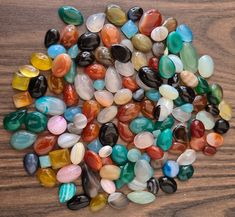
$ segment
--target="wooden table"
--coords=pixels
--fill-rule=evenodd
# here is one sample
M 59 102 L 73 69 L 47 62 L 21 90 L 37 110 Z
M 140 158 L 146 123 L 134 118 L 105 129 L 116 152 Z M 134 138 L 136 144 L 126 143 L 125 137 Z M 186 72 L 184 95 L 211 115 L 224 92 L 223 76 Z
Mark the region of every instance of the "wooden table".
M 31 53 L 37 51 L 46 52 L 43 43 L 45 32 L 50 28 L 62 29 L 63 24 L 57 15 L 57 8 L 64 4 L 70 4 L 80 9 L 86 18 L 93 13 L 104 11 L 106 4 L 113 2 L 109 0 L 96 1 L 92 0 L 49 1 L 42 0 L 0 0 L 0 46 L 1 50 L 0 57 L 0 116 L 1 120 L 0 133 L 0 216 L 9 217 L 38 217 L 45 216 L 49 217 L 86 216 L 110 216 L 115 217 L 122 216 L 144 216 L 165 217 L 172 216 L 183 217 L 198 216 L 217 217 L 222 216 L 235 217 L 235 160 L 234 156 L 235 146 L 235 119 L 231 120 L 231 129 L 225 137 L 225 144 L 214 157 L 206 157 L 200 154 L 195 165 L 195 175 L 189 182 L 178 182 L 178 193 L 170 195 L 159 194 L 155 202 L 147 206 L 139 206 L 131 203 L 127 209 L 119 211 L 114 210 L 107 206 L 103 211 L 93 214 L 86 208 L 77 212 L 68 211 L 65 206 L 58 203 L 57 188 L 51 189 L 42 188 L 34 177 L 28 177 L 22 166 L 22 156 L 29 150 L 18 152 L 9 147 L 9 133 L 2 129 L 2 120 L 5 114 L 14 110 L 11 98 L 14 92 L 11 87 L 12 74 L 17 70 L 19 65 L 27 64 Z M 200 0 L 196 1 L 190 0 L 185 1 L 181 0 L 174 1 L 138 0 L 134 1 L 118 0 L 119 4 L 126 10 L 135 4 L 141 6 L 145 9 L 158 8 L 165 17 L 175 16 L 180 23 L 186 23 L 191 27 L 194 33 L 194 43 L 198 50 L 199 54 L 210 54 L 215 60 L 215 75 L 209 80 L 221 84 L 224 90 L 224 98 L 232 103 L 234 110 L 235 102 L 235 24 L 235 0 L 220 0 Z

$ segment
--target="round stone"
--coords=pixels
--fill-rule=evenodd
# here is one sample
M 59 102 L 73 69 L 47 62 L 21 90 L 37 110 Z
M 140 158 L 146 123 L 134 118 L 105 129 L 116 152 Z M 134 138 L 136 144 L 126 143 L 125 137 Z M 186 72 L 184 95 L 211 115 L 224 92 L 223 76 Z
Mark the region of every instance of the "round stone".
M 41 132 L 45 130 L 47 126 L 47 117 L 43 114 L 39 112 L 35 111 L 35 112 L 28 113 L 25 118 L 24 124 L 25 122 L 26 129 L 32 132 L 37 133 Z
M 206 138 L 207 143 L 211 146 L 217 148 L 223 145 L 224 144 L 224 140 L 223 136 L 217 133 L 211 132 L 213 133 L 209 133 Z
M 181 181 L 186 181 L 190 179 L 192 177 L 194 173 L 194 169 L 192 165 L 188 165 L 186 166 L 180 166 L 179 172 L 177 178 Z
M 164 176 L 165 177 L 160 177 L 159 180 L 159 185 L 162 191 L 168 194 L 171 194 L 177 191 L 177 184 L 174 179 L 170 177 Z
M 215 123 L 215 125 L 213 129 L 215 132 L 222 134 L 226 133 L 229 129 L 230 127 L 229 122 L 223 119 L 218 119 Z
M 153 30 L 151 33 L 151 36 L 152 40 L 159 42 L 160 42 L 166 39 L 168 35 L 168 29 L 166 27 L 162 26 L 158 27 L 157 27 L 154 29 Z
M 103 124 L 100 129 L 99 136 L 99 140 L 103 146 L 109 145 L 111 146 L 115 145 L 118 139 L 119 135 L 118 130 L 115 124 L 110 122 L 109 123 Z
M 97 33 L 87 32 L 83 34 L 78 38 L 77 44 L 79 49 L 87 51 L 92 51 L 96 49 L 100 44 L 100 38 L 98 34 Z
M 185 24 L 183 24 L 179 25 L 176 29 L 176 31 L 180 36 L 184 42 L 192 42 L 193 38 L 193 34 L 192 31 L 189 26 Z
M 66 120 L 61 116 L 56 116 L 58 115 L 51 117 L 48 121 L 47 126 L 48 130 L 53 134 L 55 135 L 59 135 L 63 133 L 66 129 L 67 128 L 67 124 Z
M 135 22 L 136 21 L 138 21 L 142 16 L 144 12 L 142 8 L 137 6 L 130 8 L 127 13 L 128 19 L 129 19 Z
M 165 176 L 173 178 L 177 176 L 179 172 L 179 167 L 178 163 L 172 160 L 167 160 L 162 169 Z
M 137 134 L 134 139 L 134 143 L 136 147 L 140 149 L 144 149 L 150 147 L 152 144 L 153 146 L 154 140 L 154 138 L 152 133 L 148 132 L 141 132 Z
M 75 115 L 73 119 L 73 122 L 76 128 L 79 129 L 84 129 L 87 125 L 88 121 L 86 116 L 84 114 L 80 113 L 79 113 Z

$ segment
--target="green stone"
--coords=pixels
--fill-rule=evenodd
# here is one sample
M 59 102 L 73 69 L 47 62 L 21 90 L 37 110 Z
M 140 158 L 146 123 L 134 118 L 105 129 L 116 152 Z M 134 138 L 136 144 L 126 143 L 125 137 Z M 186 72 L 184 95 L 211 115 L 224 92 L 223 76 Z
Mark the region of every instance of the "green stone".
M 5 129 L 11 131 L 15 131 L 19 129 L 23 123 L 25 119 L 26 113 L 27 115 L 27 110 L 17 110 L 17 111 L 10 113 L 5 116 L 3 120 L 3 125 Z
M 39 157 L 40 167 L 42 168 L 46 168 L 51 167 L 51 161 L 49 155 L 44 155 L 46 156 L 41 156 Z
M 135 203 L 140 204 L 148 204 L 154 201 L 156 196 L 151 193 L 146 191 L 135 191 L 130 193 L 127 196 L 129 200 Z
M 173 138 L 171 129 L 168 128 L 168 129 L 163 130 L 159 136 L 158 135 L 157 142 L 157 146 L 161 148 L 163 151 L 167 151 L 172 146 L 172 142 Z
M 73 84 L 75 79 L 76 74 L 77 76 L 77 70 L 76 72 L 77 68 L 75 61 L 76 60 L 73 60 L 71 66 L 70 70 L 69 71 L 64 77 L 65 81 L 71 84 Z
M 186 103 L 185 102 L 180 96 L 174 100 L 173 101 L 176 106 L 180 106 Z
M 209 90 L 209 85 L 207 81 L 203 77 L 199 76 L 198 79 L 198 84 L 195 89 L 196 93 L 200 95 L 208 93 L 210 89 Z
M 10 143 L 13 148 L 17 150 L 22 150 L 27 148 L 31 146 L 35 141 L 37 136 L 36 135 L 36 134 L 29 132 L 25 130 L 21 130 L 16 132 L 11 136 Z
M 187 42 L 183 43 L 183 47 L 181 51 L 180 52 L 180 57 L 182 61 L 184 69 L 185 70 L 187 70 L 191 72 L 196 73 L 198 69 L 198 56 L 197 52 L 195 48 L 191 43 L 185 43 Z
M 82 25 L 84 21 L 83 15 L 82 15 L 80 11 L 75 8 L 71 6 L 63 6 L 58 9 L 59 18 L 60 17 L 62 21 L 68 24 L 78 25 Z
M 170 33 L 167 38 L 167 45 L 168 49 L 171 53 L 176 54 L 180 52 L 183 46 L 183 42 L 180 36 L 177 32 L 174 31 Z
M 43 114 L 39 112 L 35 111 L 37 112 L 32 112 L 27 114 L 25 119 L 25 123 L 26 129 L 32 132 L 37 133 L 41 132 L 45 130 L 47 126 L 47 117 Z
M 117 189 L 120 189 L 126 184 L 122 181 L 124 180 L 119 179 L 114 181 L 115 183 L 115 185 Z
M 121 171 L 120 178 L 123 182 L 127 184 L 131 182 L 135 177 L 134 169 L 135 163 L 127 162 L 129 163 L 127 163 L 122 167 Z
M 150 119 L 143 117 L 138 117 L 131 121 L 130 125 L 129 126 L 130 130 L 134 133 L 137 134 L 143 131 L 147 131 L 152 132 L 154 129 L 154 124 L 151 119 Z
M 208 92 L 207 97 L 208 101 L 212 104 L 216 104 L 217 105 L 222 101 L 223 97 L 223 91 L 222 87 L 218 84 L 211 84 L 209 87 L 209 94 Z
M 161 77 L 164 78 L 168 79 L 172 77 L 174 76 L 172 75 L 174 75 L 176 71 L 175 66 L 172 60 L 167 56 L 163 56 L 160 58 L 159 67 L 159 72 Z
M 193 175 L 194 173 L 194 169 L 192 165 L 187 165 L 185 166 L 180 166 L 179 168 L 179 172 L 177 176 L 177 178 L 181 181 L 186 181 L 190 179 Z
M 174 119 L 172 115 L 171 115 L 169 116 L 165 119 L 165 120 L 161 122 L 157 121 L 155 124 L 155 128 L 156 130 L 160 130 L 162 131 L 168 128 L 170 129 L 174 124 Z
M 127 148 L 123 145 L 119 144 L 115 144 L 117 145 L 113 146 L 112 151 L 111 157 L 114 162 L 118 165 L 122 165 L 126 164 L 128 160 L 127 157 L 128 152 Z
M 106 16 L 109 21 L 110 22 L 115 25 L 117 26 L 121 26 L 125 24 L 123 23 L 126 23 L 127 19 L 126 13 L 117 5 L 113 4 L 111 4 L 107 6 L 106 11 Z

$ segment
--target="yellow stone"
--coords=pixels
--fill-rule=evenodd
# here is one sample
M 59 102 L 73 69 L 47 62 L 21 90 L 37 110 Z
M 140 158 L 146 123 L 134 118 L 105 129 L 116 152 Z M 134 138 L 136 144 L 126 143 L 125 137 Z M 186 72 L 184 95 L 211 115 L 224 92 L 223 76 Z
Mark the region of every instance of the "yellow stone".
M 152 47 L 152 42 L 149 37 L 143 34 L 139 34 L 141 33 L 137 34 L 133 37 L 132 38 L 132 43 L 134 47 L 135 48 L 140 51 L 146 53 L 150 51 Z
M 112 165 L 104 165 L 100 170 L 100 177 L 104 179 L 112 180 L 116 180 L 119 179 L 121 170 L 120 169 L 118 166 Z
M 96 197 L 92 198 L 92 199 L 89 205 L 90 209 L 92 212 L 96 212 L 102 209 L 106 206 L 107 200 L 107 196 L 103 193 L 99 193 Z
M 148 65 L 147 58 L 145 54 L 141 52 L 137 51 L 138 52 L 133 52 L 131 62 L 132 60 L 132 63 L 135 69 L 136 70 L 138 71 L 141 67 L 146 66 Z
M 194 88 L 198 85 L 198 81 L 197 76 L 193 73 L 189 71 L 183 71 L 180 73 L 180 77 L 183 83 L 188 87 Z
M 39 70 L 34 67 L 31 65 L 24 65 L 19 67 L 19 72 L 26 77 L 33 78 L 31 77 L 35 77 L 39 75 Z
M 33 53 L 31 56 L 31 64 L 35 67 L 40 70 L 47 71 L 45 70 L 50 70 L 52 66 L 52 59 L 50 57 L 43 53 Z
M 17 72 L 13 75 L 12 84 L 12 88 L 23 91 L 26 91 L 28 88 L 29 83 L 30 79 L 31 78 L 26 77 L 20 73 L 18 72 Z
M 71 163 L 70 158 L 70 154 L 68 149 L 60 149 L 58 150 L 57 150 L 49 152 L 50 160 L 51 160 L 51 164 L 53 169 L 58 169 L 63 167 Z
M 54 187 L 56 184 L 57 183 L 56 178 L 55 172 L 50 168 L 41 168 L 37 171 L 36 175 L 42 186 L 47 187 Z
M 18 93 L 14 95 L 13 96 L 13 101 L 16 108 L 19 108 L 27 106 L 33 103 L 33 100 L 28 91 L 26 91 L 24 92 Z
M 218 107 L 220 112 L 219 115 L 224 119 L 228 121 L 232 119 L 232 106 L 224 100 L 222 100 L 219 105 Z

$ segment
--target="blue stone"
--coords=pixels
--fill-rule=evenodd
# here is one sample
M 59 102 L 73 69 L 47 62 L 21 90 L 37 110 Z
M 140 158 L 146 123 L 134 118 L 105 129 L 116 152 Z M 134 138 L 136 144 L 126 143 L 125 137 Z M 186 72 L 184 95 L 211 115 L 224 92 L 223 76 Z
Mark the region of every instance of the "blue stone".
M 48 48 L 47 52 L 49 57 L 50 56 L 53 60 L 55 58 L 60 54 L 66 53 L 66 49 L 61 45 L 57 44 L 56 45 L 52 45 Z
M 44 155 L 46 156 L 41 156 L 39 157 L 40 167 L 42 168 L 46 168 L 51 167 L 51 161 L 49 155 Z
M 160 93 L 156 90 L 155 89 L 151 89 L 147 91 L 146 90 L 145 96 L 150 100 L 154 102 L 157 102 L 161 97 Z
M 73 59 L 75 59 L 77 56 L 79 51 L 78 48 L 77 44 L 68 49 L 68 55 Z
M 143 153 L 140 158 L 142 160 L 147 160 L 145 161 L 150 162 L 151 159 L 147 153 Z
M 181 36 L 182 40 L 182 41 L 187 42 L 192 42 L 193 38 L 193 34 L 191 29 L 186 24 L 182 24 L 178 26 L 176 30 L 177 33 Z
M 95 80 L 93 83 L 93 87 L 97 90 L 103 90 L 105 86 L 105 84 L 104 80 Z
M 61 185 L 59 189 L 59 201 L 62 203 L 64 203 L 71 199 L 76 193 L 76 187 L 74 183 L 65 183 Z
M 90 150 L 94 151 L 94 152 L 98 153 L 101 148 L 103 147 L 99 140 L 97 139 L 95 140 L 94 140 L 87 145 L 87 148 Z
M 126 22 L 121 28 L 121 30 L 126 37 L 130 39 L 131 38 L 137 33 L 138 33 L 138 28 L 132 20 L 130 20 Z
M 69 71 L 64 77 L 65 81 L 66 81 L 71 84 L 73 84 L 75 79 L 75 77 L 77 74 L 77 65 L 75 61 L 76 60 L 72 60 L 72 63 Z
M 179 166 L 177 162 L 172 160 L 167 160 L 162 169 L 163 173 L 165 176 L 173 178 L 177 176 L 179 172 Z
M 141 154 L 140 150 L 139 150 L 135 148 L 131 149 L 128 151 L 128 152 L 127 156 L 128 160 L 132 162 L 136 162 L 141 158 Z
M 73 122 L 73 119 L 75 115 L 80 113 L 82 112 L 80 107 L 70 107 L 66 109 L 64 113 L 64 117 L 67 121 L 72 122 Z
M 185 103 L 187 104 L 184 104 L 180 106 L 181 110 L 187 113 L 191 113 L 193 110 L 193 105 L 189 103 Z
M 24 167 L 26 172 L 30 175 L 34 175 L 36 172 L 39 166 L 39 160 L 38 156 L 34 153 L 28 153 L 24 156 L 23 163 Z

